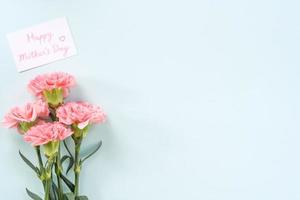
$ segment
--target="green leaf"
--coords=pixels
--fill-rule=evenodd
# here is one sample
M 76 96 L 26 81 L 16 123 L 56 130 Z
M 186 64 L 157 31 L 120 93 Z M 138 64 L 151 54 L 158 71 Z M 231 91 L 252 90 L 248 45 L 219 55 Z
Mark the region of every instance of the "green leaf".
M 75 185 L 66 177 L 62 174 L 61 173 L 61 177 L 65 183 L 72 192 L 74 192 L 75 188 Z
M 29 161 L 21 152 L 20 150 L 19 153 L 19 154 L 25 163 L 31 168 L 38 174 L 39 174 L 39 169 L 33 164 L 31 164 L 33 163 Z
M 75 195 L 72 193 L 68 193 L 64 194 L 64 200 L 75 200 Z
M 73 166 L 74 164 L 74 159 L 71 157 L 67 155 L 66 155 L 64 156 L 63 156 L 61 160 L 61 164 L 63 164 L 65 160 L 66 161 L 68 158 L 69 160 L 69 162 L 66 172 L 67 175 L 68 173 Z
M 99 141 L 97 144 L 95 149 L 88 155 L 82 159 L 81 163 L 82 163 L 94 154 L 99 150 L 102 145 L 102 141 Z
M 61 158 L 61 164 L 64 164 L 62 163 L 70 157 L 71 156 L 65 155 Z
M 50 189 L 50 196 L 51 198 L 49 199 L 53 200 L 57 200 L 58 198 L 58 188 L 53 180 L 52 179 L 52 187 Z M 53 179 L 53 177 L 51 178 Z
M 32 192 L 28 189 L 26 187 L 26 191 L 29 196 L 34 200 L 44 200 L 36 194 Z
M 74 199 L 77 200 L 88 200 L 88 197 L 86 196 L 78 196 Z
M 74 158 L 72 154 L 67 145 L 66 140 L 63 140 L 63 143 L 67 151 L 71 158 L 72 156 L 73 160 Z
M 74 160 L 72 159 L 71 158 L 66 172 L 67 175 L 69 171 L 70 171 L 74 164 Z

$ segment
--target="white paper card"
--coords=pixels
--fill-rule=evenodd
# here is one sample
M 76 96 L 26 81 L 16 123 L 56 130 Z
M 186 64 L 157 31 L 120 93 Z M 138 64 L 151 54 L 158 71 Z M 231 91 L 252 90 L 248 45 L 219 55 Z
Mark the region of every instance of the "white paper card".
M 7 36 L 9 43 L 17 68 L 19 72 L 27 70 L 43 65 L 62 59 L 75 55 L 77 52 L 67 21 L 65 17 L 61 18 L 50 21 L 28 28 L 16 32 L 10 33 Z

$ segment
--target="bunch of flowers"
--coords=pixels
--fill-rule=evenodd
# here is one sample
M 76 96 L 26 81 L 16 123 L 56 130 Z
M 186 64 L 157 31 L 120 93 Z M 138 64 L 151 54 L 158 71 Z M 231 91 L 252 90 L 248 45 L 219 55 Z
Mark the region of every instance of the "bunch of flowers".
M 102 123 L 106 120 L 106 115 L 100 107 L 84 102 L 65 102 L 65 99 L 68 95 L 71 87 L 75 86 L 75 79 L 72 75 L 61 72 L 40 75 L 29 82 L 28 89 L 36 98 L 35 102 L 25 104 L 24 106 L 12 108 L 4 117 L 2 122 L 5 127 L 10 128 L 16 128 L 25 141 L 31 144 L 35 149 L 37 155 L 38 165 L 34 164 L 19 151 L 21 157 L 29 167 L 33 169 L 42 183 L 44 190 L 44 200 L 87 200 L 88 198 L 79 194 L 79 177 L 83 163 L 101 147 L 102 142 L 100 141 L 92 152 L 84 157 L 80 156 L 81 145 L 83 140 L 87 136 L 89 129 L 93 124 Z M 26 189 L 28 195 L 35 200 L 43 200 L 38 195 Z M 71 179 L 66 174 L 73 168 L 75 178 Z M 68 138 L 72 138 L 74 144 L 71 148 L 66 141 Z M 65 148 L 66 155 L 62 155 L 62 144 Z

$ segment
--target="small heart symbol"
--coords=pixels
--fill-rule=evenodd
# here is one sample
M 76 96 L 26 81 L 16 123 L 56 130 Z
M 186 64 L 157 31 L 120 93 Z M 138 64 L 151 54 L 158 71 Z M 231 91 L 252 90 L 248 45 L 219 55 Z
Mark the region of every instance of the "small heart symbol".
M 60 41 L 64 42 L 66 38 L 64 35 L 62 36 L 60 36 L 59 39 Z

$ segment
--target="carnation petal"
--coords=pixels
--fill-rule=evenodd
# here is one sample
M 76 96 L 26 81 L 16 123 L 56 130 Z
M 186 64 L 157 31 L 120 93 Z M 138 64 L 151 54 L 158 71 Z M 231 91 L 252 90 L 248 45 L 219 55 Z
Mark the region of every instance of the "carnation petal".
M 83 129 L 89 124 L 89 120 L 87 120 L 87 121 L 79 123 L 78 126 L 78 128 L 82 130 Z

